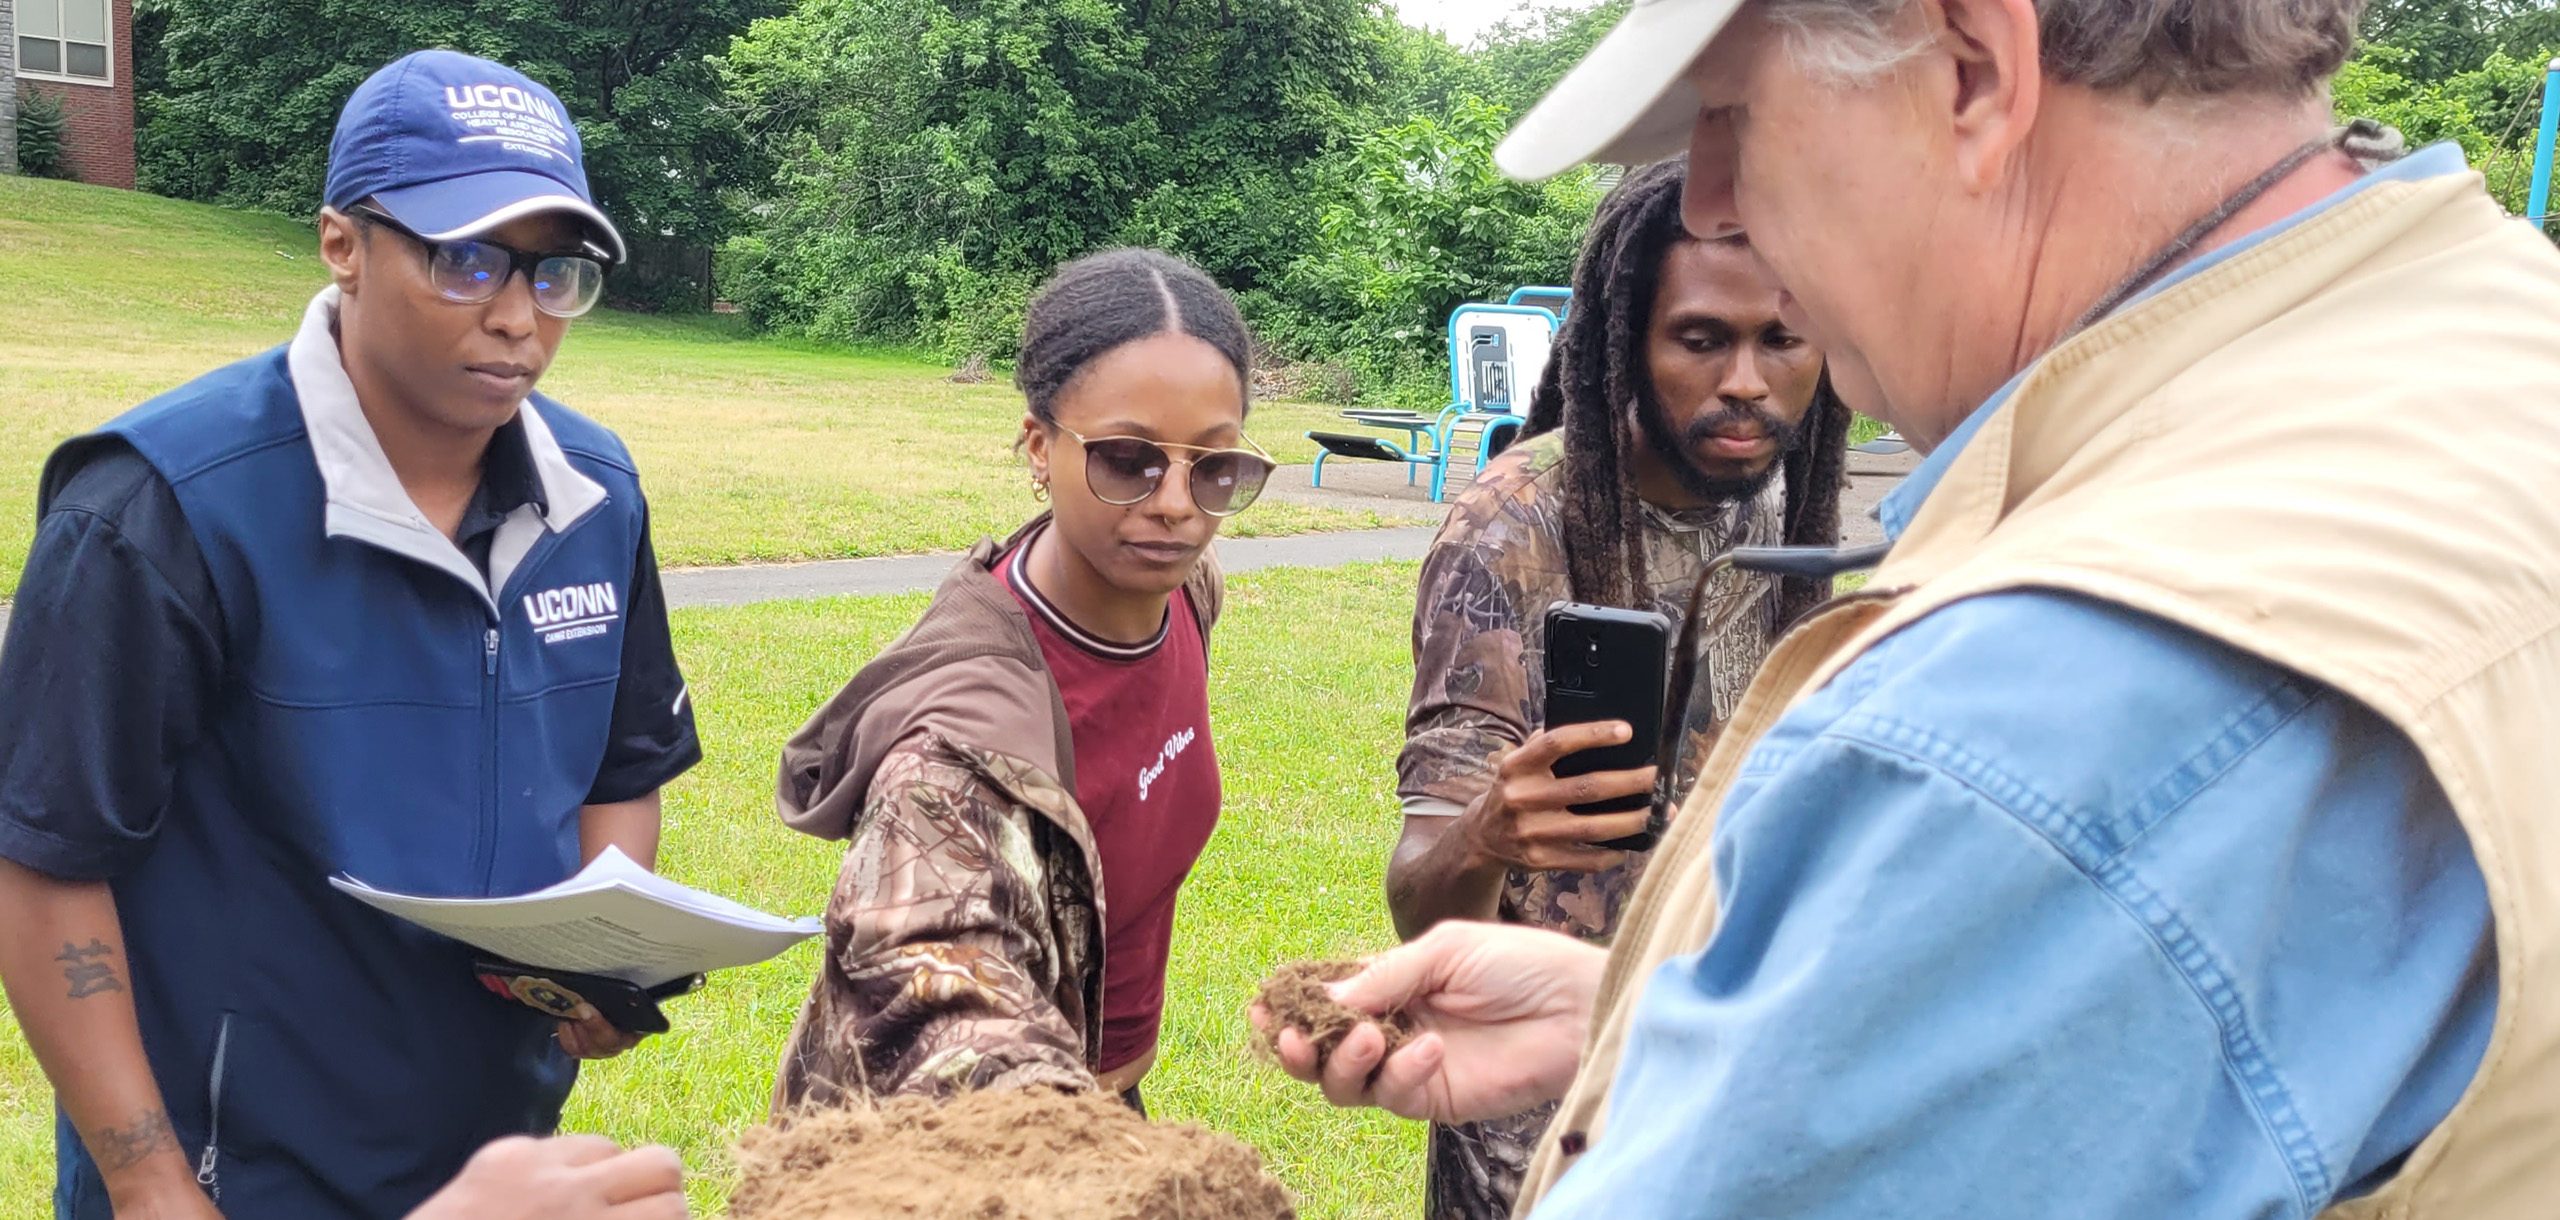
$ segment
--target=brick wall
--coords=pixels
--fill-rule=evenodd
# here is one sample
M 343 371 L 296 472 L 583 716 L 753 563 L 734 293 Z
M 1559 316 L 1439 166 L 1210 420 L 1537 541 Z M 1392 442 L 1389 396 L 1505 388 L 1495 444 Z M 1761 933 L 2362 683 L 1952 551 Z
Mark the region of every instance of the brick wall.
M 13 22 L 13 0 L 0 0 L 0 173 L 15 173 L 17 169 L 14 151 L 16 129 L 15 116 L 17 85 L 15 78 L 16 41 Z
M 21 81 L 26 88 L 61 100 L 65 117 L 64 160 L 71 177 L 86 183 L 128 189 L 136 186 L 134 142 L 135 111 L 133 85 L 132 0 L 114 0 L 112 7 L 112 87 L 45 80 Z

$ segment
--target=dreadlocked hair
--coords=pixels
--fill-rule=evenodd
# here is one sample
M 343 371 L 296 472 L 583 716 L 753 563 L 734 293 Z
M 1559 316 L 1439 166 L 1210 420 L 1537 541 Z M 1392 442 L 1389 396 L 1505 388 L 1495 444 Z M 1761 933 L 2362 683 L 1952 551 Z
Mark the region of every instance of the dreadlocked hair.
M 1015 369 L 1015 384 L 1026 399 L 1029 412 L 1044 424 L 1054 424 L 1057 399 L 1087 365 L 1123 345 L 1165 333 L 1186 334 L 1214 346 L 1235 369 L 1250 411 L 1251 342 L 1246 324 L 1230 296 L 1194 264 L 1153 248 L 1120 248 L 1088 255 L 1061 266 L 1031 300 Z
M 1602 201 L 1573 271 L 1573 307 L 1531 399 L 1524 437 L 1562 430 L 1564 443 L 1563 505 L 1569 581 L 1575 601 L 1628 606 L 1645 604 L 1651 584 L 1643 545 L 1643 519 L 1628 449 L 1636 440 L 1631 411 L 1651 409 L 1657 395 L 1650 379 L 1647 340 L 1663 263 L 1677 243 L 1690 239 L 1679 214 L 1688 164 L 1684 156 L 1633 171 Z M 1783 541 L 1789 545 L 1835 546 L 1839 537 L 1839 509 L 1850 415 L 1825 378 L 1783 464 L 1786 492 Z M 1827 582 L 1790 578 L 1780 588 L 1780 623 L 1789 624 L 1829 596 Z

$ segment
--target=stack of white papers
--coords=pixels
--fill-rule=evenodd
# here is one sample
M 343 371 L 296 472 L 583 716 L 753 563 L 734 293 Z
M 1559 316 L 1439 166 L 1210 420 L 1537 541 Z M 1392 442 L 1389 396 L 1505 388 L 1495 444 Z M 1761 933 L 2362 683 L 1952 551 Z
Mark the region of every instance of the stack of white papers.
M 489 899 L 420 897 L 383 891 L 343 875 L 329 879 L 334 887 L 377 909 L 506 959 L 540 968 L 606 976 L 650 988 L 694 974 L 767 960 L 823 929 L 818 918 L 784 919 L 657 876 L 610 847 L 569 880 L 522 896 Z

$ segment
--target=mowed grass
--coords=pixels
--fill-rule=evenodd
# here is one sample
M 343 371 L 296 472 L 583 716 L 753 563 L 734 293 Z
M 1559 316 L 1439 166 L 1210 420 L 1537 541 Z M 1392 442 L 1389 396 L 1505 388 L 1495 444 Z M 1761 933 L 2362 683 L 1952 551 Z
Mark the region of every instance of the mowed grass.
M 1022 406 L 1008 384 L 952 385 L 941 366 L 910 352 L 831 349 L 752 336 L 732 318 L 666 318 L 601 311 L 576 324 L 542 388 L 614 428 L 632 445 L 651 496 L 658 555 L 671 566 L 867 556 L 955 549 L 1020 520 L 1030 505 L 1024 468 L 1011 449 Z M 13 323 L 0 329 L 0 597 L 14 591 L 30 539 L 39 466 L 53 446 L 199 374 L 289 340 L 311 295 L 327 282 L 310 227 L 300 222 L 73 184 L 0 176 L 0 294 Z M 1267 503 L 1233 521 L 1227 532 L 1247 536 L 1396 524 L 1371 513 Z M 1312 460 L 1303 432 L 1332 417 L 1330 409 L 1274 402 L 1257 408 L 1251 431 L 1284 462 Z
M 1415 565 L 1377 564 L 1334 569 L 1269 571 L 1237 578 L 1213 650 L 1213 731 L 1225 780 L 1225 818 L 1181 900 L 1161 1061 L 1145 1088 L 1157 1117 L 1199 1122 L 1257 1145 L 1314 1217 L 1381 1218 L 1414 1214 L 1421 1202 L 1421 1127 L 1374 1114 L 1338 1111 L 1253 1057 L 1243 1010 L 1256 981 L 1281 961 L 1369 953 L 1393 943 L 1381 896 L 1383 867 L 1400 825 L 1391 779 L 1410 670 L 1405 650 Z M 661 868 L 670 876 L 780 913 L 813 914 L 822 909 L 839 861 L 839 847 L 786 831 L 772 812 L 772 773 L 778 744 L 852 672 L 915 619 L 925 600 L 915 595 L 678 612 L 675 641 L 695 692 L 707 761 L 670 789 Z M 670 1004 L 675 1030 L 625 1058 L 588 1068 L 567 1115 L 568 1128 L 676 1146 L 690 1167 L 697 1211 L 717 1215 L 735 1178 L 726 1150 L 738 1133 L 764 1116 L 776 1059 L 818 961 L 814 942 L 761 966 L 717 974 L 707 990 Z M 51 1096 L 14 1024 L 0 1006 L 0 1217 L 44 1215 L 52 1176 Z

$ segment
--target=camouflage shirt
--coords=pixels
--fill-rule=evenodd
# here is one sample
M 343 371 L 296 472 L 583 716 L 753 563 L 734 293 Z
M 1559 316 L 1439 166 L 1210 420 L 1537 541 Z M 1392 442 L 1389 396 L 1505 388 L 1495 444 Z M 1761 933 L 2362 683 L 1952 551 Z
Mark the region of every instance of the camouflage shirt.
M 1013 757 L 928 734 L 891 753 L 870 781 L 865 813 L 853 836 L 826 911 L 826 959 L 785 1052 L 777 1089 L 777 1111 L 874 1097 L 1049 1085 L 1074 1090 L 1093 1086 L 1090 1054 L 1099 1036 L 1101 918 L 1089 862 L 1095 858 L 1072 798 L 1057 781 Z
M 785 746 L 777 782 L 777 809 L 795 830 L 848 844 L 825 914 L 825 956 L 781 1059 L 774 1099 L 775 1112 L 875 1097 L 1037 1086 L 1093 1088 L 1103 1008 L 1105 883 L 1088 821 L 1074 798 L 1073 748 L 1064 707 L 1020 603 L 991 574 L 996 558 L 1042 528 L 1043 516 L 1003 544 L 983 541 L 952 570 L 919 623 L 861 669 Z M 1223 580 L 1213 556 L 1205 556 L 1185 587 L 1205 641 L 1223 604 Z
M 1552 605 L 1571 601 L 1563 504 L 1563 438 L 1553 433 L 1513 446 L 1459 497 L 1423 564 L 1414 626 L 1415 677 L 1399 765 L 1399 792 L 1407 815 L 1457 815 L 1492 784 L 1496 762 L 1543 726 L 1544 616 Z M 1729 571 L 1709 588 L 1700 669 L 1676 785 L 1685 791 L 1777 636 L 1778 588 L 1770 578 Z M 1552 1106 L 1510 1118 L 1432 1131 L 1427 1214 L 1433 1220 L 1478 1220 L 1506 1216 Z M 1775 545 L 1780 541 L 1785 489 L 1774 481 L 1745 512 L 1740 505 L 1673 514 L 1647 505 L 1643 537 L 1651 596 L 1647 606 L 1677 624 L 1685 614 L 1688 591 L 1709 558 L 1732 545 Z M 1600 874 L 1512 871 L 1498 904 L 1501 920 L 1565 932 L 1597 945 L 1608 942 L 1649 858 L 1640 854 Z

